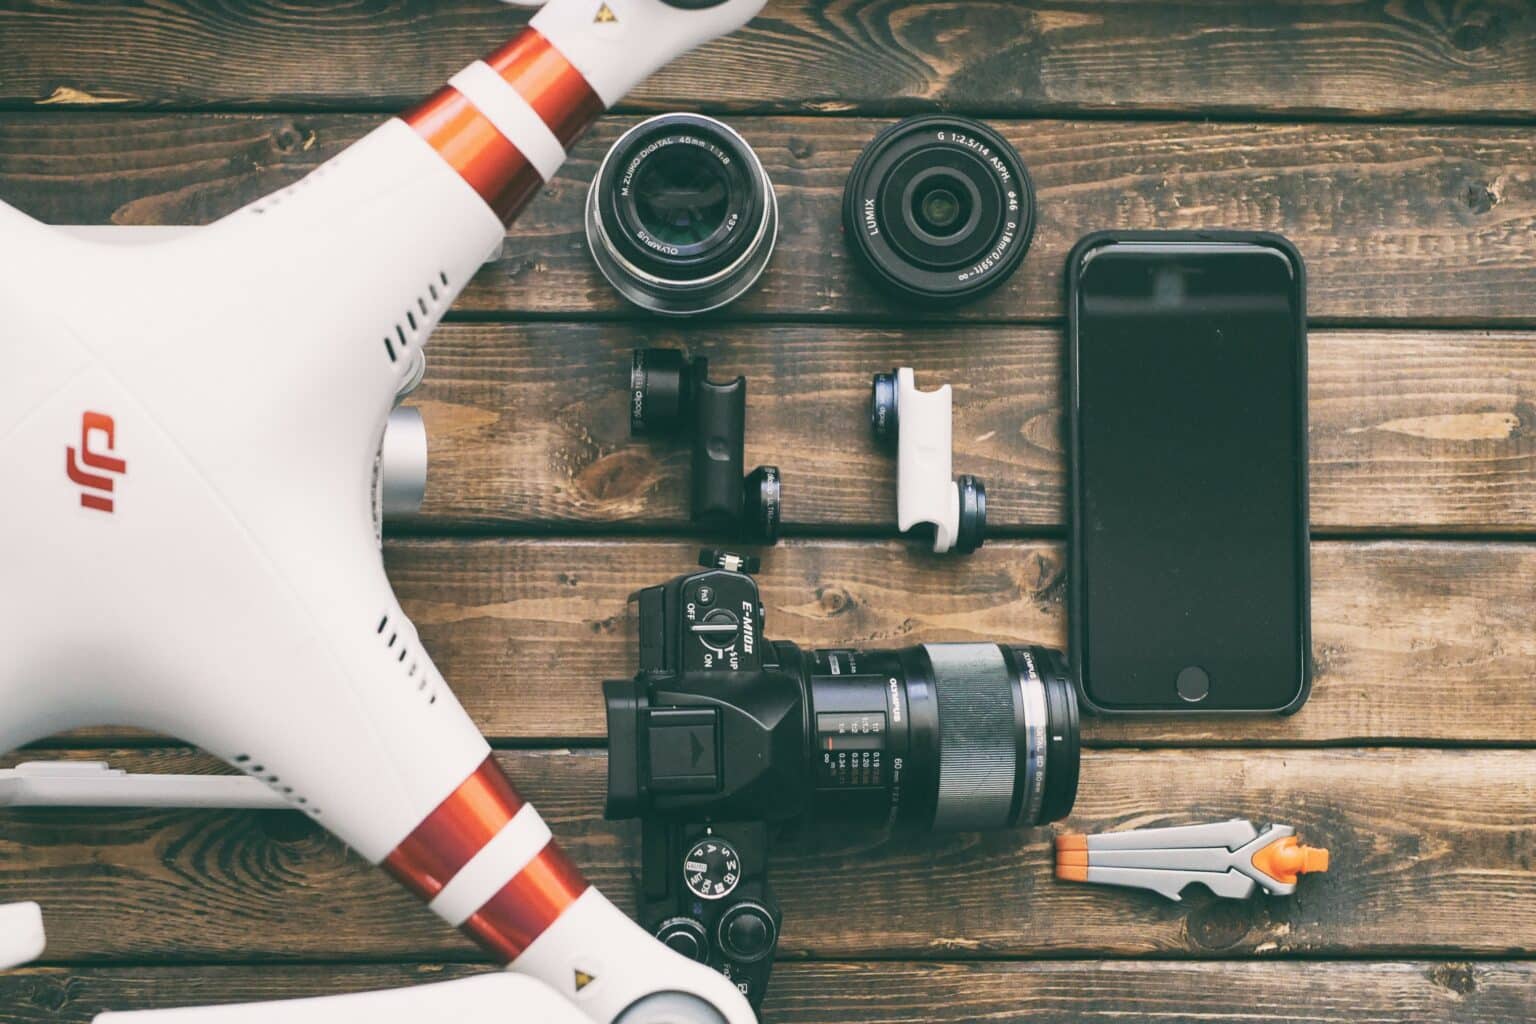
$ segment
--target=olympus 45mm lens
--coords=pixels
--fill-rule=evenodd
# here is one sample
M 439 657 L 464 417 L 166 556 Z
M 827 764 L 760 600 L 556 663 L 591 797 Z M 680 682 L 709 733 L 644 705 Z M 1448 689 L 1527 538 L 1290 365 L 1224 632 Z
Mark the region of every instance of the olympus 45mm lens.
M 589 192 L 585 221 L 589 246 L 600 271 L 621 294 L 639 306 L 661 314 L 688 315 L 706 312 L 731 302 L 750 288 L 766 267 L 778 233 L 778 211 L 773 187 L 756 154 L 734 130 L 714 119 L 690 113 L 672 113 L 652 118 L 627 131 L 607 153 Z
M 844 228 L 855 257 L 888 291 L 926 305 L 955 303 L 973 298 L 1000 284 L 1019 266 L 1032 240 L 1035 222 L 1035 197 L 1028 171 L 1015 149 L 999 133 L 974 120 L 941 115 L 926 115 L 905 120 L 881 132 L 860 155 L 850 175 L 844 196 Z

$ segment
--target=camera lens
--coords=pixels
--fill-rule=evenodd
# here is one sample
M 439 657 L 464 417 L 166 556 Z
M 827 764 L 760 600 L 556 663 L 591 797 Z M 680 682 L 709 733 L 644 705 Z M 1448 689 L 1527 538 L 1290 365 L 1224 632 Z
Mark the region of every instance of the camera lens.
M 778 232 L 777 204 L 772 185 L 754 152 L 738 134 L 720 121 L 694 114 L 675 113 L 648 119 L 624 134 L 605 156 L 588 196 L 586 219 L 587 240 L 600 271 L 621 294 L 643 308 L 671 316 L 703 313 L 729 303 L 750 288 L 766 266 Z
M 1078 716 L 1075 694 L 1061 653 L 1043 648 L 980 644 L 934 644 L 889 651 L 820 651 L 803 655 L 811 708 L 813 803 L 818 817 L 914 829 L 954 831 L 1036 826 L 1065 817 L 1075 801 L 1079 763 Z
M 1034 191 L 1028 172 L 1015 149 L 999 134 L 977 121 L 941 115 L 928 115 L 904 120 L 879 134 L 859 157 L 849 177 L 844 198 L 844 227 L 856 258 L 880 283 L 898 295 L 926 304 L 942 304 L 970 299 L 1000 284 L 1019 266 L 1032 240 L 1035 218 Z

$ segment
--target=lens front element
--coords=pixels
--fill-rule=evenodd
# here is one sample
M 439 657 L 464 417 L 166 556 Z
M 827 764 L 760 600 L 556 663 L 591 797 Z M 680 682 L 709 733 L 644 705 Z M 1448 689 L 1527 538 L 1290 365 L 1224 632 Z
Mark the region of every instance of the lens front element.
M 720 162 L 711 155 L 685 143 L 675 143 L 659 151 L 641 165 L 633 177 L 630 189 L 636 217 L 643 231 L 662 245 L 678 249 L 698 246 L 714 237 L 725 225 L 731 200 L 731 184 Z
M 964 224 L 970 209 L 970 203 L 962 197 L 963 193 L 954 188 L 951 183 L 942 182 L 930 183 L 916 193 L 915 212 L 920 228 L 930 234 L 941 237 L 953 234 Z

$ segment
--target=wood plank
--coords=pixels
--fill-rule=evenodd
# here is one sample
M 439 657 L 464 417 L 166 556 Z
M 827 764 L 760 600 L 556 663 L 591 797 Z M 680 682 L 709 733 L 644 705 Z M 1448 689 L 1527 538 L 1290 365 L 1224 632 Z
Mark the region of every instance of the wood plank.
M 1258 113 L 1291 115 L 1528 118 L 1536 104 L 1536 20 L 1521 0 L 1496 0 L 1470 5 L 1388 5 L 1360 0 L 1300 0 L 1283 5 L 1146 0 L 1103 5 L 1074 0 L 960 5 L 859 0 L 848 3 L 775 2 L 747 29 L 675 64 L 644 85 L 630 106 L 803 111 L 962 109 L 1014 114 L 1079 110 Z M 499 44 L 526 19 L 523 13 L 473 0 L 395 3 L 374 0 L 334 7 L 222 7 L 178 1 L 154 4 L 10 3 L 0 15 L 0 102 L 201 106 L 402 106 L 429 91 L 469 60 Z
M 586 324 L 445 325 L 433 341 L 426 384 L 412 400 L 424 410 L 432 446 L 425 525 L 549 529 L 555 524 L 687 528 L 689 453 L 686 441 L 630 439 L 626 399 L 631 347 L 665 343 L 709 356 L 717 379 L 743 373 L 749 378 L 748 464 L 777 464 L 785 478 L 784 520 L 790 532 L 830 528 L 895 533 L 895 458 L 874 443 L 867 428 L 870 374 L 900 364 L 918 367 L 921 387 L 950 382 L 955 388 L 955 467 L 987 483 L 989 526 L 998 537 L 1013 529 L 1059 528 L 1065 521 L 1066 476 L 1062 415 L 1062 337 L 1052 328 L 983 327 L 894 330 L 740 326 L 726 339 L 713 327 L 679 329 Z M 1311 519 L 1318 531 L 1536 532 L 1536 333 L 1314 331 L 1310 340 Z
M 1535 548 L 1517 544 L 1320 542 L 1313 552 L 1314 692 L 1305 709 L 1292 718 L 1088 720 L 1083 734 L 1092 743 L 1268 743 L 1450 741 L 1525 744 L 1536 734 L 1536 635 Z M 695 547 L 683 542 L 411 541 L 389 546 L 390 575 L 438 664 L 483 729 L 496 738 L 600 738 L 605 728 L 597 681 L 631 675 L 635 669 L 625 603 L 629 592 L 690 570 Z M 896 647 L 920 642 L 986 640 L 1059 646 L 1065 642 L 1063 546 L 1058 543 L 990 543 L 968 559 L 934 558 L 895 543 L 807 541 L 786 544 L 768 553 L 760 579 L 767 610 L 766 636 L 812 646 Z
M 1321 1024 L 1422 1024 L 1425 1020 L 1465 1024 L 1506 1024 L 1536 1015 L 1536 968 L 1527 962 L 1420 962 L 1226 962 L 1140 963 L 1133 962 L 787 963 L 776 968 L 765 1009 L 765 1024 L 879 1023 L 889 1024 L 1115 1024 L 1128 1018 L 1186 1020 L 1195 1015 L 1205 1024 L 1231 1024 L 1276 1019 L 1303 1019 Z M 85 1024 L 101 1009 L 160 1009 L 178 1006 L 339 994 L 445 981 L 479 972 L 482 968 L 435 964 L 419 966 L 379 965 L 147 968 L 37 968 L 0 976 L 0 1024 Z
M 1321 322 L 1536 326 L 1536 264 L 1530 257 L 1536 227 L 1536 129 L 1338 124 L 1141 123 L 1101 121 L 1008 121 L 997 124 L 1024 152 L 1037 184 L 1041 214 L 1033 249 L 1017 275 L 990 297 L 951 313 L 919 314 L 881 297 L 853 267 L 838 236 L 843 181 L 856 156 L 883 121 L 772 117 L 735 120 L 759 151 L 780 195 L 782 230 L 779 247 L 758 289 L 728 310 L 732 318 L 895 320 L 1049 320 L 1062 315 L 1062 269 L 1067 251 L 1079 237 L 1098 228 L 1246 228 L 1282 231 L 1297 243 L 1309 264 L 1310 314 Z M 371 116 L 0 116 L 0 196 L 50 223 L 202 223 L 289 181 L 356 138 L 377 120 Z M 477 276 L 456 309 L 483 314 L 632 315 L 591 264 L 582 229 L 582 202 L 600 156 L 633 118 L 606 118 L 521 219 L 501 259 Z
M 1529 751 L 1346 750 L 1093 751 L 1085 755 L 1079 801 L 1067 826 L 1091 831 L 1244 817 L 1295 824 L 1308 842 L 1332 849 L 1331 872 L 1307 878 L 1294 898 L 1220 902 L 1195 889 L 1181 904 L 1150 894 L 1057 882 L 1053 876 L 1050 831 L 886 838 L 842 824 L 779 845 L 770 868 L 786 914 L 782 950 L 790 957 L 963 959 L 1022 956 L 1155 956 L 1173 959 L 1257 956 L 1530 956 L 1536 949 L 1536 757 Z M 7 811 L 0 839 L 0 902 L 34 898 L 48 908 L 52 958 L 58 962 L 356 959 L 429 961 L 476 957 L 467 940 L 438 921 L 395 884 L 293 813 Z M 628 907 L 636 843 L 634 826 L 598 820 L 606 766 L 601 751 L 501 754 L 511 774 L 594 882 Z M 111 758 L 129 769 L 208 763 L 176 751 L 116 751 Z
M 1084 719 L 1082 732 L 1088 746 L 1206 746 L 1435 743 L 1528 746 L 1536 734 L 1536 637 L 1535 548 L 1521 543 L 1315 542 L 1313 548 L 1313 695 L 1293 717 Z M 687 542 L 500 540 L 393 541 L 386 549 L 390 574 L 427 647 L 479 727 L 496 742 L 601 742 L 606 736 L 599 681 L 633 675 L 636 660 L 626 606 L 629 593 L 691 570 L 697 547 Z M 789 542 L 769 553 L 760 581 L 767 610 L 767 636 L 809 646 L 888 648 L 924 642 L 982 641 L 1063 646 L 1066 634 L 1064 547 L 1056 542 L 993 542 L 968 559 L 940 559 L 895 543 L 815 541 Z M 143 735 L 109 727 L 72 735 L 53 744 L 145 742 Z

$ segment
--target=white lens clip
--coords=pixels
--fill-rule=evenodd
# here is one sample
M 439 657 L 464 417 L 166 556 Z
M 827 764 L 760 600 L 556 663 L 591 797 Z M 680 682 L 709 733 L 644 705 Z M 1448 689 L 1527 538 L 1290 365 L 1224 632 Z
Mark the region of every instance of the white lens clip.
M 933 526 L 935 553 L 974 551 L 984 543 L 986 507 L 984 483 L 969 474 L 952 480 L 952 390 L 948 383 L 929 393 L 917 390 L 913 369 L 904 367 L 874 377 L 871 407 L 871 424 L 876 440 L 888 447 L 895 445 L 898 458 L 897 524 L 902 533 L 924 524 Z

